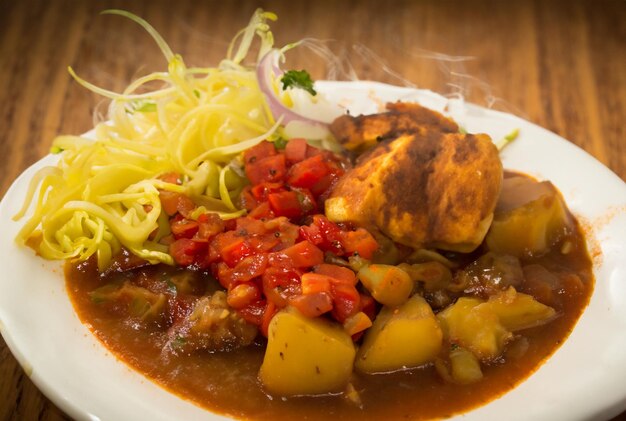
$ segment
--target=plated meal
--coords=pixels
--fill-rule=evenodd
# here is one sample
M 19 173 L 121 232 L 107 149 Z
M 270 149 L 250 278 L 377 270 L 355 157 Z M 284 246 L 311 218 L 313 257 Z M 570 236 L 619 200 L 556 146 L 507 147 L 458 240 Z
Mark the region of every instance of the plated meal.
M 53 154 L 18 180 L 1 205 L 2 217 L 13 211 L 17 244 L 1 244 L 6 256 L 19 255 L 15 261 L 63 261 L 65 284 L 50 301 L 40 283 L 30 305 L 62 301 L 49 322 L 51 344 L 73 336 L 67 346 L 85 350 L 93 337 L 134 372 L 123 373 L 111 355 L 89 356 L 77 371 L 82 379 L 108 371 L 113 380 L 69 396 L 87 395 L 81 407 L 65 402 L 78 417 L 121 417 L 154 412 L 156 418 L 225 416 L 240 419 L 436 419 L 463 413 L 485 405 L 522 384 L 563 345 L 582 341 L 570 335 L 590 302 L 598 272 L 610 278 L 625 265 L 609 251 L 600 264 L 588 221 L 577 218 L 584 205 L 561 187 L 568 182 L 543 177 L 541 160 L 529 163 L 505 155 L 527 134 L 545 134 L 527 123 L 467 105 L 456 113 L 451 101 L 428 92 L 371 84 L 314 83 L 305 70 L 281 70 L 284 55 L 298 44 L 276 49 L 268 24 L 275 16 L 259 9 L 234 39 L 224 60 L 215 68 L 189 68 L 148 23 L 124 11 L 107 11 L 130 18 L 148 30 L 167 58 L 168 70 L 139 78 L 119 94 L 92 85 L 70 70 L 80 84 L 111 99 L 109 119 L 84 136 L 59 136 L 52 146 Z M 99 395 L 118 380 L 127 381 L 118 392 L 122 403 L 111 410 Z M 2 331 L 25 367 L 36 365 L 19 352 L 34 344 Z M 18 276 L 51 278 L 62 284 L 60 271 L 52 276 L 47 266 L 17 270 Z M 48 373 L 40 383 L 67 390 L 69 386 Z M 608 390 L 618 382 L 618 373 L 607 375 L 603 383 Z M 15 319 L 15 310 L 3 310 L 2 323 Z M 604 360 L 620 367 L 625 357 L 617 355 Z M 626 342 L 620 335 L 605 342 L 614 346 Z M 617 319 L 591 311 L 592 317 L 606 317 L 608 327 Z M 624 221 L 617 219 L 615 233 L 624 232 Z M 605 394 L 612 406 L 621 394 Z M 251 58 L 253 41 L 259 44 L 256 58 Z M 625 192 L 617 182 L 617 204 Z M 623 236 L 601 242 L 623 244 Z M 94 335 L 77 339 L 77 333 L 88 330 Z M 46 324 L 34 320 L 33 331 Z

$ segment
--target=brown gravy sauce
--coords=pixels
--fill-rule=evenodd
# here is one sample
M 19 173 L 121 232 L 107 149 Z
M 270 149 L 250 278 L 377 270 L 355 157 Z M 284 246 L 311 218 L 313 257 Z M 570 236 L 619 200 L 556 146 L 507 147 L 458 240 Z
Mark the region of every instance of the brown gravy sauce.
M 568 336 L 588 303 L 593 287 L 592 266 L 580 228 L 577 223 L 575 231 L 567 238 L 573 245 L 569 254 L 563 254 L 557 249 L 539 258 L 522 260 L 522 264 L 539 263 L 548 268 L 573 272 L 581 279 L 583 285 L 569 291 L 567 286 L 559 293 L 560 301 L 557 307 L 560 316 L 546 325 L 520 332 L 528 341 L 528 348 L 522 356 L 515 356 L 505 353 L 501 360 L 489 366 L 483 365 L 484 378 L 477 383 L 463 386 L 443 382 L 432 365 L 409 371 L 380 375 L 366 375 L 355 373 L 353 384 L 360 394 L 364 408 L 359 408 L 341 396 L 303 397 L 284 399 L 267 397 L 256 378 L 263 358 L 264 348 L 263 343 L 226 353 L 194 353 L 190 355 L 173 355 L 162 351 L 165 342 L 167 326 L 150 325 L 138 327 L 137 323 L 108 310 L 91 299 L 89 293 L 106 282 L 96 273 L 95 265 L 88 263 L 67 263 L 66 268 L 66 286 L 73 305 L 82 322 L 88 324 L 96 337 L 119 359 L 173 393 L 211 411 L 236 418 L 275 421 L 297 419 L 322 420 L 387 420 L 444 418 L 482 405 L 509 391 L 535 371 L 543 361 L 553 354 Z M 159 266 L 137 270 L 156 278 L 165 276 L 179 269 Z M 197 274 L 198 282 L 211 282 L 205 275 Z

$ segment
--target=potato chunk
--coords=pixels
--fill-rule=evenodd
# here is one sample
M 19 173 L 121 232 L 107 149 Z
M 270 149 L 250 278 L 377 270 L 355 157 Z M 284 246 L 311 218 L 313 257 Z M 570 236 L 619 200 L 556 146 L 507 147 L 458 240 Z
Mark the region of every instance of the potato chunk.
M 512 332 L 540 325 L 549 322 L 554 318 L 556 313 L 554 309 L 539 302 L 529 295 L 517 292 L 512 286 L 505 290 L 491 297 L 486 301 L 476 298 L 463 297 L 458 299 L 456 303 L 448 307 L 437 315 L 443 329 L 445 338 L 450 342 L 458 344 L 470 350 L 480 359 L 489 360 L 496 358 L 504 352 L 504 347 L 513 337 Z
M 356 351 L 350 336 L 340 326 L 319 318 L 307 318 L 294 309 L 290 308 L 281 311 L 274 316 L 269 326 L 267 347 L 259 375 L 262 385 L 272 394 L 284 396 L 325 394 L 343 390 L 349 382 Z
M 453 343 L 457 343 L 471 351 L 480 359 L 489 360 L 498 357 L 502 352 L 506 344 L 512 337 L 512 333 L 505 329 L 500 322 L 497 315 L 488 307 L 481 307 L 483 300 L 472 298 L 463 297 L 458 299 L 456 303 L 448 307 L 437 315 L 447 340 Z
M 414 287 L 414 283 L 406 271 L 394 266 L 379 264 L 373 264 L 361 268 L 358 273 L 358 277 L 366 288 L 379 303 L 392 307 L 400 305 L 407 301 Z
M 524 176 L 516 176 L 503 179 L 501 194 L 496 207 L 492 224 L 485 240 L 489 250 L 518 257 L 541 254 L 547 251 L 571 226 L 571 218 L 560 194 L 554 186 L 548 181 L 540 182 Z
M 483 306 L 488 306 L 498 317 L 501 324 L 508 330 L 513 332 L 524 329 L 541 325 L 550 321 L 555 317 L 556 313 L 554 309 L 535 300 L 532 296 L 525 294 L 516 292 L 514 288 L 510 287 L 509 289 L 490 298 Z
M 418 367 L 435 359 L 442 346 L 442 331 L 432 310 L 425 300 L 420 295 L 414 295 L 399 308 L 384 307 L 375 320 L 372 327 L 366 333 L 363 344 L 357 353 L 356 368 L 365 373 L 378 373 L 395 371 L 401 369 Z

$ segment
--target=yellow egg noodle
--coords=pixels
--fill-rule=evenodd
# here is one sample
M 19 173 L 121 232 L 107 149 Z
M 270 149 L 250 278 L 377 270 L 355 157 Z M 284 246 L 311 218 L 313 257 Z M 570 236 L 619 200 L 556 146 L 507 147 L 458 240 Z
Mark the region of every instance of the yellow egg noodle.
M 110 10 L 104 13 L 126 16 L 144 27 L 157 43 L 168 61 L 167 72 L 157 72 L 138 78 L 119 94 L 95 86 L 81 79 L 69 68 L 71 74 L 82 86 L 111 99 L 107 121 L 97 124 L 91 137 L 61 136 L 54 140 L 52 150 L 61 154 L 58 166 L 41 168 L 32 179 L 23 207 L 13 219 L 23 218 L 32 207 L 32 215 L 18 234 L 17 241 L 22 244 L 36 238 L 38 254 L 48 259 L 87 258 L 95 253 L 102 270 L 122 247 L 153 263 L 174 264 L 166 246 L 158 241 L 170 232 L 167 216 L 161 212 L 159 189 L 184 193 L 192 198 L 202 211 L 218 212 L 225 219 L 237 217 L 243 213 L 232 203 L 246 183 L 237 156 L 240 152 L 276 135 L 281 122 L 274 119 L 256 79 L 254 70 L 242 65 L 256 36 L 260 39 L 259 58 L 272 48 L 273 40 L 267 21 L 277 19 L 274 14 L 257 10 L 246 28 L 242 29 L 232 41 L 225 59 L 215 68 L 187 68 L 180 55 L 175 55 L 154 28 L 141 18 L 124 11 Z M 167 183 L 157 178 L 161 174 L 174 171 L 182 175 L 182 185 Z M 162 88 L 144 93 L 147 83 L 162 82 Z

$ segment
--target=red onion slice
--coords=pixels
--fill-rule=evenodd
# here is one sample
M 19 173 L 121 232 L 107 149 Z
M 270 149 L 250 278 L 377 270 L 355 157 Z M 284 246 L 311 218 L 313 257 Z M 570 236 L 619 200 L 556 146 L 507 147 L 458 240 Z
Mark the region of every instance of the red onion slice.
M 283 117 L 282 124 L 285 125 L 293 121 L 300 121 L 315 126 L 328 126 L 325 122 L 307 117 L 295 112 L 284 105 L 276 95 L 272 86 L 273 79 L 280 76 L 284 73 L 279 66 L 279 60 L 281 56 L 280 50 L 272 49 L 261 59 L 256 68 L 256 75 L 259 86 L 266 98 L 270 109 L 275 119 Z

